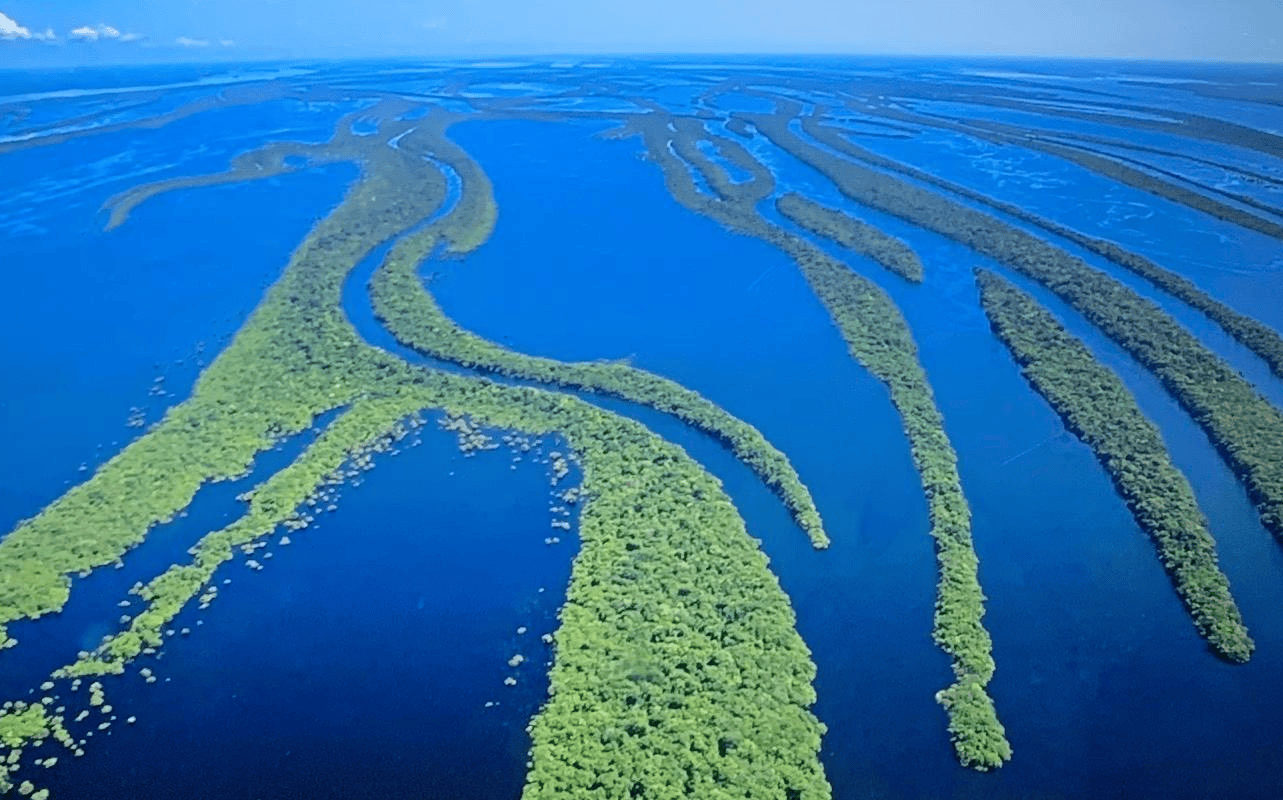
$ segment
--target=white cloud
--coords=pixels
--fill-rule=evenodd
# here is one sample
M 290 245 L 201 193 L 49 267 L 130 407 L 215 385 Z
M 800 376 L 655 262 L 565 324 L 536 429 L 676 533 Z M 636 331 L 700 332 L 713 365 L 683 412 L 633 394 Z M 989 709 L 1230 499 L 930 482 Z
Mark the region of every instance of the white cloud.
M 122 34 L 120 30 L 112 26 L 100 23 L 97 27 L 81 26 L 71 31 L 69 35 L 70 39 L 78 41 L 92 42 L 100 40 L 113 40 L 125 42 L 135 41 L 144 37 L 135 33 Z
M 195 47 L 205 47 L 209 45 L 209 40 L 195 39 L 184 36 L 180 36 L 174 41 L 177 45 L 190 48 Z
M 227 39 L 223 39 L 219 41 L 220 46 L 225 47 L 234 47 L 235 45 L 234 40 Z
M 4 14 L 0 12 L 0 39 L 8 40 L 21 39 L 29 39 L 33 38 L 29 29 L 23 26 L 19 25 L 16 21 Z
M 57 38 L 52 28 L 48 28 L 42 33 L 36 33 L 31 36 L 37 40 L 50 41 Z

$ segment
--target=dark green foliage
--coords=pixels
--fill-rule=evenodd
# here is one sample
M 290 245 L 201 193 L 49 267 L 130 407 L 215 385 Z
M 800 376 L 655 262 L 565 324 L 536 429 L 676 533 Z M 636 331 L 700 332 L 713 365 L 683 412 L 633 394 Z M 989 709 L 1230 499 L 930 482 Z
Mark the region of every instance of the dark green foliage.
M 923 266 L 919 257 L 905 242 L 843 212 L 824 206 L 796 193 L 789 193 L 776 200 L 776 207 L 780 213 L 801 227 L 872 259 L 909 282 L 921 283 L 924 277 Z
M 664 115 L 659 112 L 637 118 L 630 124 L 645 140 L 649 157 L 660 166 L 671 194 L 690 209 L 707 215 L 736 232 L 756 237 L 777 246 L 792 258 L 842 334 L 852 356 L 887 386 L 901 418 L 928 502 L 940 573 L 933 635 L 940 647 L 952 656 L 956 683 L 938 699 L 965 694 L 972 702 L 944 704 L 951 718 L 950 731 L 962 764 L 982 770 L 997 767 L 1012 757 L 1004 730 L 984 689 L 994 672 L 990 638 L 982 623 L 984 604 L 970 529 L 970 514 L 956 467 L 956 456 L 945 431 L 928 380 L 919 363 L 913 336 L 896 305 L 881 289 L 807 241 L 770 223 L 756 211 L 749 191 L 720 191 L 717 199 L 698 192 L 685 165 L 668 149 L 668 142 L 717 188 L 721 169 L 706 158 L 690 139 L 701 130 L 676 119 L 671 129 Z
M 1188 279 L 1112 242 L 1087 235 L 1049 219 L 1036 215 L 1025 208 L 990 197 L 973 189 L 945 180 L 903 163 L 892 160 L 854 144 L 833 129 L 822 125 L 816 116 L 804 116 L 801 125 L 809 136 L 843 154 L 880 168 L 901 173 L 954 194 L 985 205 L 1062 237 L 1131 271 L 1198 310 L 1267 362 L 1274 373 L 1283 377 L 1283 336 L 1262 323 L 1233 309 L 1204 292 Z
M 778 146 L 827 175 L 847 197 L 955 240 L 1042 283 L 1088 319 L 1159 377 L 1167 389 L 1208 433 L 1228 463 L 1245 483 L 1267 529 L 1283 540 L 1283 416 L 1244 379 L 1157 306 L 1119 282 L 1051 244 L 994 217 L 887 174 L 867 168 L 804 141 L 789 130 L 787 115 L 744 115 Z
M 1254 649 L 1225 577 L 1218 565 L 1215 545 L 1186 478 L 1172 464 L 1157 428 L 1145 417 L 1122 382 L 1032 298 L 990 272 L 978 271 L 982 302 L 996 334 L 1009 348 L 1027 378 L 1061 416 L 1067 427 L 1092 448 L 1140 525 L 1153 539 L 1162 560 L 1199 631 L 1217 653 L 1233 662 L 1246 662 Z

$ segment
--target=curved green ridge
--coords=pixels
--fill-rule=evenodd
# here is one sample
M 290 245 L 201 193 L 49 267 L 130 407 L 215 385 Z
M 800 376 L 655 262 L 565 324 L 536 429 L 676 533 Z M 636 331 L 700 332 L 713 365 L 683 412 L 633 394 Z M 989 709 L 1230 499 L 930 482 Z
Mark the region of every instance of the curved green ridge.
M 189 399 L 171 408 L 160 422 L 31 519 L 22 522 L 0 542 L 0 625 L 62 609 L 69 595 L 69 576 L 113 563 L 142 540 L 151 526 L 170 520 L 188 505 L 203 482 L 228 479 L 246 473 L 254 456 L 283 436 L 306 429 L 317 415 L 351 402 L 382 376 L 405 368 L 404 363 L 361 342 L 340 310 L 342 280 L 353 264 L 378 244 L 426 217 L 444 198 L 444 182 L 438 170 L 378 144 L 369 145 L 352 137 L 342 140 L 333 157 L 361 162 L 365 176 L 352 187 L 341 205 L 317 225 L 293 255 L 285 271 L 228 346 L 200 376 Z M 386 118 L 403 111 L 409 105 L 389 102 L 378 107 Z M 405 123 L 389 123 L 395 133 Z
M 222 173 L 174 178 L 141 185 L 115 195 L 104 202 L 103 207 L 110 215 L 104 230 L 109 232 L 124 224 L 133 210 L 150 198 L 175 190 L 267 179 L 299 170 L 286 162 L 289 156 L 302 156 L 312 160 L 325 160 L 322 156 L 328 146 L 293 142 L 273 142 L 251 151 L 235 156 L 228 170 Z
M 1235 310 L 1201 290 L 1190 280 L 1112 242 L 1087 235 L 1016 205 L 1008 203 L 857 146 L 834 129 L 821 124 L 817 116 L 802 116 L 802 126 L 807 135 L 837 152 L 880 168 L 900 173 L 987 206 L 1061 237 L 1134 273 L 1203 314 L 1234 338 L 1265 361 L 1276 375 L 1283 377 L 1283 336 L 1265 324 Z M 781 105 L 782 113 L 788 113 L 789 105 Z
M 709 132 L 703 120 L 687 117 L 675 117 L 670 120 L 677 135 L 671 141 L 678 157 L 701 173 L 712 190 L 724 201 L 747 206 L 769 197 L 775 189 L 776 181 L 771 170 L 738 143 Z M 727 170 L 715 162 L 696 145 L 700 141 L 708 141 L 724 159 L 750 174 L 750 178 L 738 183 L 732 180 Z
M 199 592 L 208 590 L 215 569 L 242 547 L 271 532 L 283 521 L 307 522 L 296 509 L 323 487 L 344 481 L 343 465 L 404 433 L 397 421 L 430 406 L 486 424 L 533 433 L 561 431 L 583 463 L 581 541 L 558 631 L 549 700 L 530 726 L 533 744 L 525 797 L 570 797 L 590 789 L 611 794 L 641 790 L 649 798 L 697 796 L 829 798 L 831 793 L 818 758 L 823 727 L 813 715 L 815 666 L 796 629 L 792 607 L 719 482 L 683 452 L 636 423 L 571 397 L 534 389 L 501 386 L 478 378 L 425 371 L 411 382 L 387 386 L 388 394 L 360 400 L 328 427 L 300 458 L 252 491 L 248 513 L 224 529 L 207 534 L 193 549 L 192 563 L 172 567 L 138 592 L 148 605 L 125 630 L 59 673 L 58 678 L 122 672 L 126 662 L 163 641 L 162 630 Z
M 376 316 L 401 344 L 427 355 L 462 366 L 566 388 L 600 393 L 644 405 L 671 415 L 717 438 L 751 469 L 785 502 L 794 518 L 817 549 L 829 546 L 829 540 L 812 496 L 786 455 L 773 446 L 756 428 L 679 383 L 622 363 L 569 363 L 517 353 L 463 329 L 445 315 L 418 274 L 418 268 L 441 236 L 452 242 L 454 252 L 466 252 L 463 242 L 482 243 L 475 236 L 457 234 L 455 228 L 474 229 L 475 210 L 494 206 L 484 172 L 463 150 L 444 139 L 445 126 L 432 133 L 422 128 L 415 132 L 429 137 L 427 142 L 413 144 L 427 148 L 465 178 L 458 211 L 424 230 L 401 239 L 391 249 L 370 282 L 370 294 Z
M 675 774 L 713 796 L 829 798 L 830 790 L 817 756 L 823 727 L 811 713 L 815 667 L 800 638 L 789 602 L 719 483 L 681 450 L 638 424 L 572 397 L 410 366 L 362 342 L 340 310 L 344 276 L 378 243 L 409 230 L 443 200 L 441 173 L 420 157 L 380 146 L 366 148 L 353 145 L 330 155 L 359 161 L 363 173 L 340 206 L 316 225 L 237 337 L 201 376 L 192 397 L 92 476 L 0 542 L 0 608 L 9 620 L 56 610 L 66 598 L 66 574 L 116 560 L 154 524 L 183 508 L 203 481 L 243 473 L 253 455 L 282 434 L 308 426 L 322 410 L 347 408 L 302 455 L 245 496 L 250 505 L 244 517 L 202 539 L 188 563 L 175 565 L 136 591 L 147 606 L 120 632 L 61 671 L 58 678 L 119 672 L 132 657 L 156 649 L 166 623 L 199 592 L 211 593 L 210 579 L 218 565 L 283 523 L 293 529 L 308 524 L 305 503 L 344 477 L 345 465 L 387 445 L 419 408 L 441 408 L 502 427 L 564 433 L 584 464 L 582 549 L 575 563 L 553 671 L 555 694 L 532 724 L 534 748 L 527 792 L 531 797 L 574 793 L 587 776 L 654 797 L 678 796 Z M 50 727 L 24 714 L 0 723 L 10 746 L 43 738 Z M 580 709 L 589 707 L 607 727 L 584 728 Z M 460 235 L 458 248 L 485 239 Z
M 776 208 L 785 217 L 801 227 L 817 235 L 831 240 L 846 248 L 866 256 L 878 263 L 891 272 L 910 282 L 921 283 L 924 278 L 923 264 L 915 251 L 903 241 L 877 228 L 842 211 L 824 206 L 793 191 L 777 199 Z
M 991 639 L 982 622 L 985 599 L 979 583 L 978 562 L 971 537 L 970 514 L 957 470 L 956 458 L 908 326 L 895 303 L 880 288 L 808 242 L 766 221 L 750 203 L 726 194 L 719 200 L 700 193 L 688 169 L 667 146 L 674 137 L 673 150 L 695 160 L 691 165 L 706 175 L 721 171 L 689 140 L 692 128 L 675 124 L 671 129 L 662 114 L 654 113 L 634 119 L 630 130 L 642 136 L 650 158 L 657 163 L 674 198 L 692 210 L 709 216 L 734 231 L 754 236 L 780 248 L 792 258 L 838 328 L 853 358 L 886 386 L 903 425 L 927 498 L 939 571 L 933 639 L 952 658 L 955 682 L 935 696 L 949 716 L 949 731 L 960 763 L 981 770 L 998 767 L 1011 758 L 1011 749 L 986 687 L 994 671 Z
M 996 218 L 882 172 L 872 170 L 807 143 L 790 131 L 786 115 L 745 115 L 755 126 L 778 146 L 829 177 L 844 195 L 958 242 L 1043 284 L 1148 368 L 1209 435 L 1227 463 L 1242 480 L 1257 507 L 1264 527 L 1283 541 L 1283 416 L 1234 370 L 1152 302 L 1107 275 L 1057 247 Z
M 1007 345 L 1028 381 L 1059 414 L 1069 429 L 1089 446 L 1108 473 L 1142 529 L 1153 539 L 1162 560 L 1199 633 L 1220 656 L 1239 664 L 1250 659 L 1254 646 L 1231 593 L 1228 579 L 1219 568 L 1215 544 L 1187 479 L 1173 464 L 1157 428 L 1145 416 L 1117 374 L 1098 362 L 1083 343 L 1068 333 L 1052 315 L 1028 295 L 992 273 L 977 270 L 981 300 L 995 333 Z
M 498 209 L 489 177 L 476 161 L 446 135 L 446 131 L 455 124 L 467 120 L 469 116 L 433 109 L 400 144 L 408 152 L 420 152 L 444 163 L 456 171 L 460 181 L 460 194 L 456 204 L 447 217 L 417 236 L 406 237 L 404 247 L 422 253 L 420 260 L 429 253 L 438 236 L 446 241 L 449 253 L 462 256 L 472 252 L 488 241 L 497 223 Z

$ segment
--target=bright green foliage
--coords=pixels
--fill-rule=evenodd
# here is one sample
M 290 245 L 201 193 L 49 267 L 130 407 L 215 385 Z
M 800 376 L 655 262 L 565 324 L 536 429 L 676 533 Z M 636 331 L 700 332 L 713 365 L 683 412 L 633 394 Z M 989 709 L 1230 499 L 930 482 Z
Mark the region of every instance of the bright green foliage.
M 0 746 L 11 749 L 10 757 L 0 761 L 0 794 L 13 788 L 11 773 L 19 768 L 19 760 L 23 748 L 29 745 L 41 743 L 51 738 L 69 749 L 75 748 L 75 742 L 65 727 L 61 717 L 50 713 L 43 704 L 31 704 L 20 701 L 6 704 L 0 713 Z
M 391 100 L 361 115 L 382 117 L 385 131 L 365 140 L 341 132 L 314 158 L 358 160 L 364 173 L 342 204 L 311 231 L 284 274 L 226 351 L 202 375 L 193 396 L 79 487 L 13 532 L 0 546 L 0 620 L 56 611 L 66 599 L 66 575 L 116 560 L 154 524 L 178 513 L 202 482 L 243 473 L 254 453 L 332 408 L 346 409 L 299 458 L 250 492 L 245 516 L 200 540 L 187 563 L 175 565 L 136 591 L 146 605 L 123 630 L 60 672 L 61 678 L 121 672 L 129 660 L 161 643 L 165 625 L 209 584 L 217 567 L 282 523 L 306 524 L 305 502 L 344 477 L 344 464 L 381 448 L 404 431 L 402 420 L 423 408 L 438 408 L 491 425 L 531 432 L 560 431 L 584 464 L 581 552 L 575 561 L 552 677 L 555 693 L 533 724 L 529 797 L 574 796 L 590 777 L 614 794 L 641 792 L 652 798 L 687 796 L 693 786 L 701 796 L 829 798 L 830 790 L 817 756 L 823 727 L 810 712 L 815 668 L 798 634 L 790 604 L 718 481 L 687 456 L 640 425 L 569 396 L 411 366 L 362 342 L 340 311 L 341 284 L 350 269 L 379 242 L 403 234 L 440 204 L 445 188 L 439 171 L 409 148 L 384 148 L 385 136 L 406 132 L 411 124 L 390 121 L 405 108 Z M 493 203 L 465 201 L 450 228 L 439 231 L 459 253 L 476 247 L 494 224 Z M 61 729 L 42 713 L 15 706 L 0 740 L 13 748 Z
M 991 638 L 982 623 L 985 598 L 978 580 L 978 562 L 971 536 L 971 518 L 957 469 L 957 457 L 947 436 L 926 375 L 920 366 L 910 329 L 892 300 L 878 287 L 811 245 L 796 241 L 791 248 L 812 287 L 838 326 L 854 358 L 886 385 L 904 426 L 927 499 L 940 573 L 935 613 L 934 639 L 952 657 L 956 683 L 938 697 L 955 699 L 942 703 L 950 716 L 950 730 L 959 759 L 964 765 L 983 770 L 1000 766 L 1012 756 L 1004 730 L 984 689 L 994 673 Z
M 853 357 L 888 387 L 893 402 L 899 412 L 927 498 L 940 573 L 933 635 L 937 643 L 952 656 L 956 681 L 950 692 L 984 695 L 984 702 L 947 705 L 955 748 L 963 764 L 982 770 L 997 767 L 1010 758 L 1005 732 L 984 689 L 994 672 L 991 640 L 982 623 L 985 599 L 978 580 L 978 562 L 971 538 L 970 515 L 956 466 L 956 455 L 947 436 L 927 378 L 918 361 L 916 346 L 907 324 L 892 300 L 877 285 L 858 275 L 810 243 L 764 220 L 746 196 L 723 192 L 718 200 L 699 193 L 682 162 L 667 148 L 690 160 L 715 187 L 718 170 L 689 139 L 701 129 L 676 121 L 671 129 L 663 114 L 657 112 L 634 119 L 630 128 L 645 139 L 648 155 L 662 168 L 669 190 L 679 202 L 722 223 L 731 230 L 768 241 L 791 256 L 841 332 Z
M 517 353 L 462 329 L 444 314 L 417 274 L 418 267 L 440 237 L 450 242 L 452 250 L 463 253 L 475 238 L 467 232 L 486 225 L 475 218 L 494 216 L 483 210 L 493 206 L 488 182 L 478 164 L 445 137 L 445 122 L 436 127 L 422 126 L 401 142 L 402 148 L 429 150 L 464 177 L 462 198 L 456 211 L 423 231 L 403 238 L 391 249 L 369 285 L 376 315 L 402 344 L 439 359 L 512 378 L 525 379 L 568 388 L 601 393 L 642 404 L 671 415 L 716 437 L 783 499 L 816 548 L 826 547 L 829 542 L 812 496 L 785 455 L 768 442 L 756 428 L 730 414 L 697 393 L 669 379 L 618 362 L 566 363 Z
M 915 252 L 903 241 L 841 211 L 824 206 L 796 193 L 789 193 L 776 200 L 776 207 L 781 214 L 803 228 L 872 259 L 890 271 L 913 283 L 921 283 L 924 275 L 922 262 Z
M 111 563 L 142 540 L 150 526 L 169 520 L 188 505 L 201 483 L 243 475 L 254 456 L 282 436 L 305 429 L 316 415 L 350 402 L 383 377 L 406 373 L 406 364 L 360 342 L 339 308 L 342 282 L 348 270 L 370 249 L 431 213 L 445 193 L 440 172 L 369 137 L 339 136 L 332 144 L 336 156 L 363 162 L 366 174 L 336 211 L 319 223 L 293 256 L 289 267 L 226 350 L 202 374 L 190 399 L 172 408 L 157 425 L 36 516 L 22 523 L 0 543 L 0 624 L 59 610 L 68 598 L 69 576 Z M 390 117 L 406 108 L 403 103 L 388 103 L 378 109 Z M 390 123 L 392 132 L 410 123 Z
M 1066 426 L 1091 447 L 1141 526 L 1153 538 L 1165 566 L 1200 633 L 1219 654 L 1233 662 L 1247 662 L 1254 648 L 1229 588 L 1229 582 L 1218 566 L 1215 546 L 1188 482 L 1172 463 L 1157 429 L 1143 414 L 1124 385 L 1113 372 L 1096 361 L 1089 350 L 1069 333 L 1034 299 L 992 273 L 978 271 L 982 302 L 997 335 L 1008 345 L 1027 379 L 1064 419 Z
M 1043 284 L 1151 370 L 1177 400 L 1204 429 L 1247 488 L 1258 509 L 1265 528 L 1283 540 L 1283 416 L 1242 377 L 1151 301 L 1076 257 L 997 218 L 890 175 L 860 165 L 808 143 L 789 130 L 787 113 L 772 115 L 745 115 L 761 132 L 786 151 L 825 174 L 847 197 L 955 240 Z
M 21 747 L 28 743 L 53 738 L 61 743 L 69 745 L 73 742 L 64 728 L 60 719 L 51 715 L 43 704 L 27 704 L 20 702 L 0 712 L 0 744 L 10 748 Z
M 551 679 L 552 696 L 533 724 L 533 766 L 527 785 L 527 797 L 565 797 L 592 788 L 612 795 L 640 786 L 648 797 L 708 796 L 775 797 L 829 798 L 830 792 L 817 758 L 823 727 L 807 709 L 814 703 L 814 665 L 797 632 L 792 608 L 719 483 L 679 449 L 634 423 L 570 397 L 441 373 L 430 373 L 388 395 L 363 400 L 343 415 L 295 462 L 253 491 L 247 515 L 196 545 L 192 564 L 174 567 L 140 592 L 148 604 L 130 629 L 145 643 L 159 643 L 161 628 L 196 595 L 232 550 L 274 530 L 282 511 L 296 507 L 321 485 L 338 480 L 339 466 L 394 435 L 397 421 L 423 407 L 439 407 L 482 423 L 534 433 L 557 430 L 565 435 L 583 463 L 585 506 L 580 519 L 581 551 L 576 560 L 556 639 L 557 653 Z M 137 654 L 118 637 L 65 674 L 93 675 Z
M 949 731 L 960 761 L 963 765 L 983 770 L 1003 763 L 1012 757 L 1012 751 L 1001 725 L 995 725 L 996 715 L 992 701 L 980 681 L 963 679 L 937 694 L 936 698 L 949 715 Z
M 148 605 L 131 619 L 128 629 L 109 637 L 94 653 L 84 653 L 78 661 L 58 671 L 56 677 L 69 678 L 123 673 L 125 665 L 150 647 L 157 648 L 164 642 L 164 631 L 183 608 L 209 585 L 216 569 L 235 556 L 236 549 L 252 543 L 276 530 L 282 522 L 298 522 L 306 528 L 300 508 L 326 487 L 344 482 L 340 469 L 348 461 L 381 449 L 406 432 L 399 420 L 412 412 L 398 396 L 363 397 L 331 424 L 301 456 L 248 494 L 249 510 L 227 527 L 207 534 L 192 550 L 192 563 L 171 566 L 136 592 Z

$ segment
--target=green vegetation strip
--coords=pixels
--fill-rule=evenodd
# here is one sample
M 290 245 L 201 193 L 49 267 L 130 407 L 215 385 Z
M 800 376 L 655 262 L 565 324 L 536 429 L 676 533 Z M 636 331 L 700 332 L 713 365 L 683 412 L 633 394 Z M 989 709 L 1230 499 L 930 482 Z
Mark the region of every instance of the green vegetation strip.
M 801 227 L 872 259 L 893 273 L 913 283 L 922 283 L 924 274 L 922 262 L 915 252 L 903 241 L 841 211 L 824 206 L 796 193 L 789 193 L 776 200 L 776 207 L 781 214 Z
M 362 397 L 336 419 L 301 456 L 243 497 L 250 503 L 246 513 L 230 525 L 205 535 L 191 551 L 193 558 L 190 564 L 175 564 L 135 591 L 148 606 L 131 618 L 128 629 L 107 638 L 95 651 L 82 653 L 76 662 L 54 673 L 57 679 L 121 674 L 128 663 L 146 651 L 161 647 L 166 629 L 183 607 L 203 591 L 208 591 L 216 569 L 234 557 L 236 549 L 250 545 L 286 524 L 293 530 L 306 528 L 311 519 L 304 507 L 329 487 L 344 484 L 346 477 L 341 470 L 344 464 L 382 450 L 405 433 L 405 426 L 397 423 L 418 408 L 407 409 L 397 396 Z
M 686 117 L 676 117 L 671 120 L 676 133 L 672 140 L 677 156 L 698 170 L 708 183 L 710 188 L 723 200 L 740 205 L 750 205 L 770 196 L 776 185 L 773 174 L 767 167 L 736 142 L 710 133 L 702 120 Z M 725 168 L 711 159 L 698 145 L 701 140 L 710 143 L 720 156 L 749 174 L 751 178 L 738 183 L 734 182 Z
M 531 798 L 578 796 L 596 792 L 604 796 L 828 798 L 831 793 L 817 757 L 824 728 L 808 709 L 814 702 L 814 663 L 796 631 L 793 610 L 719 482 L 682 451 L 638 424 L 565 395 L 498 385 L 478 378 L 427 372 L 383 395 L 362 400 L 335 421 L 302 457 L 253 491 L 247 515 L 199 542 L 191 564 L 173 567 L 139 592 L 148 605 L 129 628 L 63 672 L 60 677 L 120 672 L 127 661 L 162 640 L 161 631 L 181 608 L 208 587 L 215 568 L 281 522 L 299 519 L 299 506 L 324 486 L 343 481 L 342 464 L 382 447 L 397 434 L 398 421 L 428 406 L 470 416 L 476 422 L 535 434 L 555 430 L 565 435 L 584 466 L 581 550 L 575 560 L 567 600 L 560 613 L 549 700 L 532 723 L 532 765 L 524 796 Z
M 971 517 L 957 469 L 957 458 L 946 433 L 908 326 L 892 300 L 880 288 L 813 246 L 797 244 L 792 251 L 813 289 L 837 325 L 853 356 L 887 387 L 904 426 L 927 499 L 940 574 L 933 637 L 940 647 L 952 656 L 956 682 L 936 695 L 950 716 L 949 730 L 961 764 L 983 770 L 998 767 L 1011 758 L 1012 751 L 986 688 L 995 670 L 991 639 L 982 622 L 985 599 L 978 579 L 978 562 L 971 535 Z
M 344 275 L 373 247 L 426 217 L 444 198 L 444 182 L 438 170 L 370 138 L 337 136 L 333 158 L 361 162 L 366 176 L 352 187 L 342 205 L 319 223 L 295 252 L 284 273 L 223 353 L 200 375 L 190 399 L 170 409 L 162 421 L 99 468 L 89 480 L 73 488 L 0 541 L 0 626 L 17 619 L 32 618 L 61 609 L 69 596 L 69 577 L 118 561 L 124 553 L 141 542 L 150 526 L 173 519 L 191 500 L 202 483 L 244 475 L 256 455 L 281 437 L 307 428 L 315 416 L 351 402 L 382 378 L 406 370 L 406 364 L 361 342 L 339 308 Z M 407 106 L 394 102 L 363 113 L 392 117 Z M 404 123 L 387 123 L 393 134 L 409 126 Z
M 455 212 L 421 232 L 402 238 L 389 252 L 372 279 L 369 289 L 376 316 L 401 344 L 432 357 L 511 378 L 530 380 L 577 390 L 597 392 L 647 406 L 676 417 L 718 439 L 755 472 L 786 504 L 797 522 L 818 549 L 830 543 L 813 498 L 788 459 L 756 429 L 695 392 L 661 376 L 620 363 L 569 363 L 517 353 L 463 329 L 446 316 L 418 275 L 418 268 L 440 236 L 448 240 L 456 253 L 481 243 L 469 232 L 483 226 L 471 221 L 494 205 L 484 172 L 467 154 L 444 137 L 444 125 L 435 131 L 423 126 L 401 144 L 404 148 L 426 148 L 465 178 L 460 203 Z
M 667 147 L 671 138 L 690 134 L 690 128 L 669 127 L 660 114 L 651 114 L 634 121 L 632 130 L 644 137 L 649 157 L 660 166 L 670 191 L 679 202 L 724 224 L 733 231 L 760 238 L 782 249 L 797 263 L 807 281 L 839 329 L 853 358 L 887 386 L 904 427 L 928 503 L 939 571 L 933 638 L 952 657 L 955 682 L 936 696 L 949 715 L 949 730 L 961 764 L 982 770 L 998 767 L 1011 758 L 1011 749 L 986 688 L 994 672 L 991 638 L 983 626 L 984 602 L 970 527 L 971 518 L 956 465 L 956 458 L 908 326 L 892 299 L 875 284 L 856 274 L 812 244 L 770 223 L 749 203 L 729 195 L 717 200 L 698 192 L 688 169 Z M 673 150 L 695 160 L 693 166 L 707 175 L 719 169 L 702 155 L 698 147 L 674 142 Z
M 1217 560 L 1215 544 L 1186 477 L 1173 465 L 1157 428 L 1146 418 L 1121 380 L 1109 369 L 1096 361 L 1088 348 L 1069 333 L 1031 297 L 990 272 L 978 271 L 982 303 L 996 334 L 1008 346 L 1026 378 L 1063 419 L 1067 427 L 1093 450 L 1142 528 L 1152 539 L 1198 631 L 1218 654 L 1233 662 L 1247 662 L 1254 646 Z
M 749 120 L 778 146 L 826 175 L 851 199 L 894 215 L 959 242 L 1043 284 L 1099 328 L 1159 377 L 1168 390 L 1205 430 L 1246 486 L 1267 529 L 1283 541 L 1283 416 L 1242 377 L 1157 306 L 1114 279 L 1064 251 L 994 217 L 887 174 L 864 167 L 805 142 L 789 130 L 787 116 L 750 115 Z
M 1043 229 L 1109 260 L 1141 277 L 1204 314 L 1234 338 L 1267 362 L 1274 373 L 1283 378 L 1283 336 L 1264 324 L 1233 309 L 1204 292 L 1188 279 L 1112 242 L 1087 235 L 1049 219 L 1037 215 L 1019 206 L 990 197 L 967 187 L 942 179 L 904 163 L 892 160 L 854 144 L 835 129 L 821 124 L 819 116 L 802 117 L 802 127 L 808 136 L 842 154 L 886 170 L 896 172 L 997 210 L 1011 217 Z M 781 105 L 782 112 L 787 113 L 796 106 Z
M 564 395 L 415 368 L 361 342 L 339 308 L 343 278 L 376 243 L 408 231 L 445 196 L 440 173 L 419 155 L 385 148 L 381 141 L 369 147 L 349 142 L 326 155 L 359 161 L 364 176 L 298 248 L 286 272 L 225 352 L 201 376 L 192 399 L 176 407 L 152 430 L 0 544 L 0 613 L 6 621 L 56 610 L 66 600 L 66 575 L 116 560 L 153 525 L 184 508 L 202 481 L 244 473 L 252 454 L 331 408 L 348 408 L 300 458 L 251 492 L 246 516 L 201 540 L 188 563 L 176 565 L 137 590 L 148 606 L 123 630 L 61 671 L 60 678 L 120 671 L 130 659 L 155 649 L 174 614 L 208 586 L 216 567 L 282 523 L 294 527 L 308 519 L 299 507 L 342 478 L 344 465 L 397 436 L 401 419 L 424 407 L 439 407 L 492 425 L 530 431 L 562 430 L 584 464 L 583 548 L 575 562 L 552 674 L 553 696 L 532 725 L 533 748 L 528 797 L 571 796 L 591 790 L 611 795 L 829 798 L 830 790 L 817 757 L 823 728 L 812 714 L 814 667 L 785 596 L 719 483 L 683 452 L 638 424 Z M 48 736 L 50 725 L 19 708 L 0 725 L 11 748 Z M 485 238 L 485 203 L 463 207 L 470 226 L 453 229 L 456 249 L 466 250 Z

